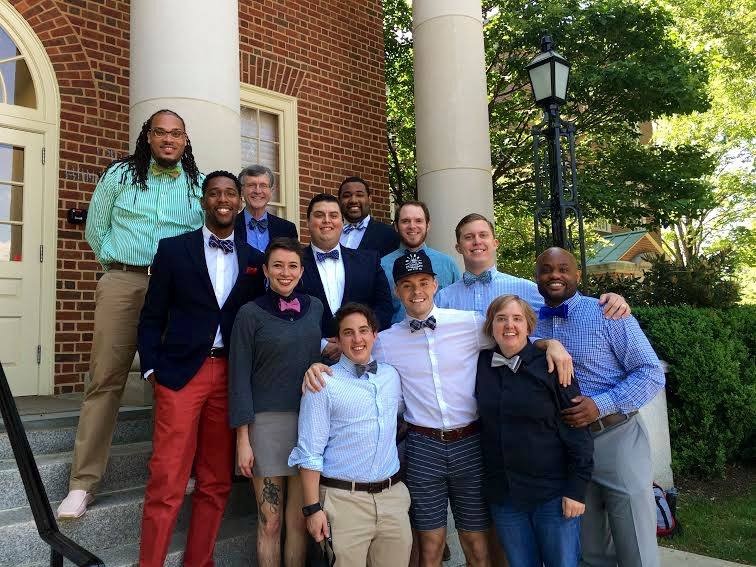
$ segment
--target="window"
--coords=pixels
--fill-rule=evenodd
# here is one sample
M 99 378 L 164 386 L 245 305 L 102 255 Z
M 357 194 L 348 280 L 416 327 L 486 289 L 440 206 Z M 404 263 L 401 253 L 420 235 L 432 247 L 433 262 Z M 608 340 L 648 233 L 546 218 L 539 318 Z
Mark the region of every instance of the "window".
M 7 261 L 21 262 L 22 258 L 23 202 L 24 164 L 24 148 L 0 143 L 0 262 Z
M 299 200 L 297 154 L 296 99 L 282 94 L 248 85 L 242 85 L 240 98 L 241 102 L 241 168 L 256 164 L 267 166 L 275 173 L 276 179 L 271 201 L 268 208 L 273 214 L 286 218 L 299 226 Z
M 35 89 L 29 69 L 24 57 L 6 31 L 0 28 L 0 103 L 3 103 L 31 108 L 37 108 L 37 103 Z

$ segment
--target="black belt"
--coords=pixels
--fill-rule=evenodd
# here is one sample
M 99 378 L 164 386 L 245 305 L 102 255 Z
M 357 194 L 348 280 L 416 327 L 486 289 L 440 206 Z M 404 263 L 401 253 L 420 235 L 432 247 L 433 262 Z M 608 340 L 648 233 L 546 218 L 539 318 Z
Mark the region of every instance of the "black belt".
M 108 271 L 124 271 L 142 273 L 150 276 L 151 270 L 151 266 L 137 266 L 125 264 L 118 262 L 113 262 L 108 265 Z
M 474 421 L 469 424 L 459 428 L 453 429 L 437 429 L 420 426 L 407 422 L 408 430 L 414 431 L 422 435 L 444 442 L 454 442 L 465 438 L 480 432 L 480 425 L 479 421 Z
M 616 413 L 608 415 L 595 421 L 589 425 L 589 428 L 592 433 L 597 433 L 614 426 L 618 425 L 627 421 L 638 413 L 638 410 L 626 414 L 620 413 Z
M 227 358 L 228 355 L 225 347 L 214 347 L 209 350 L 208 358 Z
M 385 480 L 381 481 L 364 483 L 360 482 L 355 482 L 329 478 L 320 476 L 320 484 L 327 487 L 336 488 L 352 491 L 356 491 L 372 493 L 379 493 L 387 489 L 401 481 L 401 474 L 398 472 L 391 477 Z

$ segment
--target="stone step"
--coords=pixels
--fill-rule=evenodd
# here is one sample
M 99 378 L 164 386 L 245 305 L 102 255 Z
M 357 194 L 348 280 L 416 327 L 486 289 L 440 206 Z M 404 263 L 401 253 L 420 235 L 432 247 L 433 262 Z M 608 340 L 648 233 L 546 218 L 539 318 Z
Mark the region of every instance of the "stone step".
M 236 518 L 226 518 L 223 523 L 219 532 L 214 554 L 215 567 L 249 567 L 254 565 L 255 545 L 256 516 L 252 515 Z M 138 567 L 139 543 L 136 542 L 95 553 L 108 567 Z M 165 562 L 163 567 L 181 567 L 187 534 L 184 530 L 174 534 Z M 49 567 L 49 561 L 45 562 L 28 564 L 21 567 Z M 72 563 L 64 561 L 65 567 L 72 567 Z
M 35 456 L 46 454 L 64 453 L 73 450 L 78 422 L 78 412 L 51 414 L 44 416 L 24 416 L 22 419 L 30 446 Z M 152 412 L 150 408 L 135 408 L 122 408 L 117 422 L 113 440 L 113 445 L 150 441 L 152 432 Z M 8 437 L 4 426 L 0 423 L 0 460 L 10 459 L 14 458 Z
M 60 530 L 80 545 L 98 554 L 106 550 L 135 544 L 139 539 L 143 500 L 143 488 L 139 487 L 99 495 L 82 519 L 59 521 Z M 0 559 L 0 567 L 9 567 L 29 563 L 38 563 L 48 561 L 50 548 L 39 538 L 29 507 L 0 511 Z M 253 515 L 256 506 L 248 483 L 235 483 L 223 518 L 236 518 Z M 187 529 L 190 515 L 190 497 L 186 497 L 180 511 L 176 529 L 182 531 Z M 59 502 L 54 502 L 51 507 L 56 508 Z
M 101 492 L 109 492 L 142 486 L 147 482 L 147 465 L 151 452 L 151 442 L 141 442 L 113 446 L 101 487 Z M 37 466 L 50 501 L 62 500 L 67 495 L 72 458 L 72 452 L 51 454 L 43 454 L 36 456 Z M 0 460 L 0 510 L 27 506 L 28 502 L 15 459 Z

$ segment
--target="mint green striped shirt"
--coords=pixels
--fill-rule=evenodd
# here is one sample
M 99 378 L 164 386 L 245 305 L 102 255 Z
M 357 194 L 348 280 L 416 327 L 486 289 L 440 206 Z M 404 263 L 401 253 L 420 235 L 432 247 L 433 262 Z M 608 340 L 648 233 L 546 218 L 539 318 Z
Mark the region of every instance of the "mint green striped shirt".
M 125 183 L 121 183 L 121 177 L 126 168 L 125 163 L 114 166 L 103 175 L 95 188 L 89 208 L 85 236 L 100 263 L 105 267 L 112 262 L 138 266 L 146 266 L 151 264 L 160 239 L 185 233 L 201 227 L 204 221 L 204 215 L 200 205 L 201 187 L 192 187 L 188 194 L 188 179 L 184 171 L 175 179 L 167 175 L 155 176 L 149 171 L 146 190 L 131 182 L 131 175 L 127 173 Z

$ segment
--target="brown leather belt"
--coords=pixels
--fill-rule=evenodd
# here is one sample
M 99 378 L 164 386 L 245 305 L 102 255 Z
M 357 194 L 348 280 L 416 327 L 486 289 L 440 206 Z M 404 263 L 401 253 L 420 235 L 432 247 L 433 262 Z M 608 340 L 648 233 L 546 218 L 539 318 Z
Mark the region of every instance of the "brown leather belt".
M 208 354 L 208 358 L 227 358 L 227 350 L 223 347 L 214 347 L 210 349 Z
M 627 421 L 638 413 L 638 411 L 634 411 L 627 414 L 616 413 L 608 415 L 595 421 L 589 425 L 590 432 L 594 433 L 598 433 Z
M 151 266 L 139 266 L 129 265 L 118 262 L 113 262 L 108 265 L 108 271 L 124 271 L 142 273 L 150 276 L 151 270 Z
M 384 490 L 391 488 L 391 486 L 401 481 L 401 474 L 398 472 L 391 477 L 385 480 L 381 481 L 365 483 L 348 481 L 323 477 L 320 478 L 320 484 L 327 487 L 336 488 L 352 491 L 356 491 L 365 492 L 373 494 L 382 492 Z
M 454 429 L 437 429 L 429 428 L 417 425 L 411 423 L 407 423 L 408 429 L 416 432 L 422 435 L 444 442 L 454 442 L 465 438 L 480 432 L 480 424 L 478 420 L 465 426 Z

